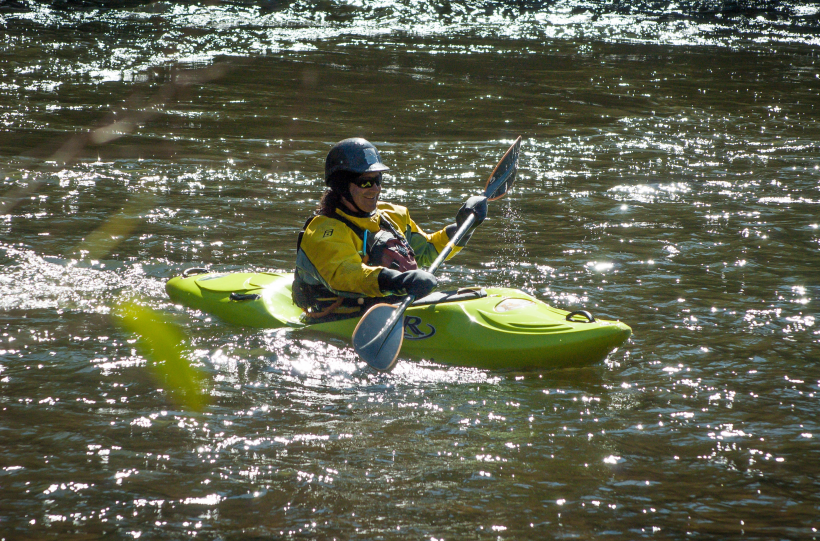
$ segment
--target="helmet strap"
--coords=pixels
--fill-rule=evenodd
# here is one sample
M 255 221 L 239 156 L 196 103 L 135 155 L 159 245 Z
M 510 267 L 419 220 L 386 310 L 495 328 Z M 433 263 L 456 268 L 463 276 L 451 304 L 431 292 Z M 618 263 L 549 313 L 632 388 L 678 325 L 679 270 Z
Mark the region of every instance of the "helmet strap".
M 352 199 L 348 190 L 346 195 L 342 195 L 343 201 L 351 206 L 353 208 L 349 208 L 343 209 L 351 215 L 357 217 L 368 217 L 372 215 L 372 212 L 369 213 L 362 210 Z

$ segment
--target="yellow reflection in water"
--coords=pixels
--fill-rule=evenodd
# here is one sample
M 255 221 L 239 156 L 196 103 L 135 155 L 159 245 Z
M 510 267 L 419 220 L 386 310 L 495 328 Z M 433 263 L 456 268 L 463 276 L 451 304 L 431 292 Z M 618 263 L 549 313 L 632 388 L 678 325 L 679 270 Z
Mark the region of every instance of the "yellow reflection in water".
M 143 353 L 149 360 L 148 364 L 160 384 L 172 390 L 170 397 L 180 405 L 196 411 L 202 411 L 207 402 L 203 392 L 204 377 L 197 369 L 191 366 L 182 349 L 185 339 L 183 332 L 155 311 L 130 301 L 117 308 L 114 312 L 115 320 L 120 327 L 137 335 Z

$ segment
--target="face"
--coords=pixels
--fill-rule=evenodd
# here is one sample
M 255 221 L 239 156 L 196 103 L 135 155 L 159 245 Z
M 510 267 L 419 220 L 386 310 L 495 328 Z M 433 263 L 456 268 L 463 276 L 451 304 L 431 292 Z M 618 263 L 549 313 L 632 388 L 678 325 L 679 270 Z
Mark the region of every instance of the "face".
M 350 183 L 349 188 L 352 200 L 359 209 L 367 213 L 373 212 L 376 208 L 381 190 L 379 173 L 366 173 L 357 178 L 358 184 L 370 184 L 369 187 L 361 187 L 355 183 Z

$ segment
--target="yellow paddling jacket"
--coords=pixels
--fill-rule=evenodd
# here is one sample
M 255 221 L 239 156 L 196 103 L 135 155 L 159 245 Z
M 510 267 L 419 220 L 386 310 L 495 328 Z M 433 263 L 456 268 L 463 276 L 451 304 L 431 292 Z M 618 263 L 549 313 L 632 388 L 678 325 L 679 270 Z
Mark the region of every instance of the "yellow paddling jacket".
M 367 231 L 368 235 L 379 233 L 382 220 L 386 221 L 407 240 L 420 267 L 429 266 L 450 241 L 445 229 L 429 234 L 422 231 L 409 215 L 407 208 L 385 202 L 379 202 L 376 210 L 370 217 L 356 217 L 346 213 L 340 207 L 335 210 L 339 216 L 361 230 L 357 232 L 341 220 L 322 215 L 316 216 L 309 221 L 301 234 L 297 252 L 295 277 L 293 287 L 294 301 L 310 315 L 325 312 L 332 306 L 331 312 L 335 314 L 355 314 L 371 304 L 367 299 L 386 296 L 378 286 L 378 276 L 384 266 L 368 266 L 364 241 L 360 235 Z M 455 246 L 448 259 L 460 251 Z

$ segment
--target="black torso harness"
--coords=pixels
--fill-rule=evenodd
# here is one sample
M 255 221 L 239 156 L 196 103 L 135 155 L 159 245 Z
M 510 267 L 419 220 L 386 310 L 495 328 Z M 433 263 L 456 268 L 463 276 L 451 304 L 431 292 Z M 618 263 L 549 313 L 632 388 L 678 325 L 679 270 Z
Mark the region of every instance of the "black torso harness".
M 343 223 L 362 240 L 363 246 L 361 253 L 363 263 L 372 266 L 381 266 L 401 272 L 418 269 L 415 254 L 406 238 L 396 228 L 391 222 L 381 215 L 379 222 L 380 230 L 374 234 L 335 212 L 329 217 Z M 341 307 L 352 308 L 343 317 L 354 316 L 364 308 L 379 302 L 391 302 L 397 297 L 371 298 L 360 297 L 356 298 L 340 297 L 321 284 L 313 285 L 305 282 L 297 266 L 294 277 L 293 288 L 293 299 L 296 305 L 303 309 L 307 318 L 315 321 L 332 315 L 334 311 Z M 311 221 L 319 215 L 314 215 L 307 219 L 297 238 L 297 254 L 300 250 L 303 236 Z

